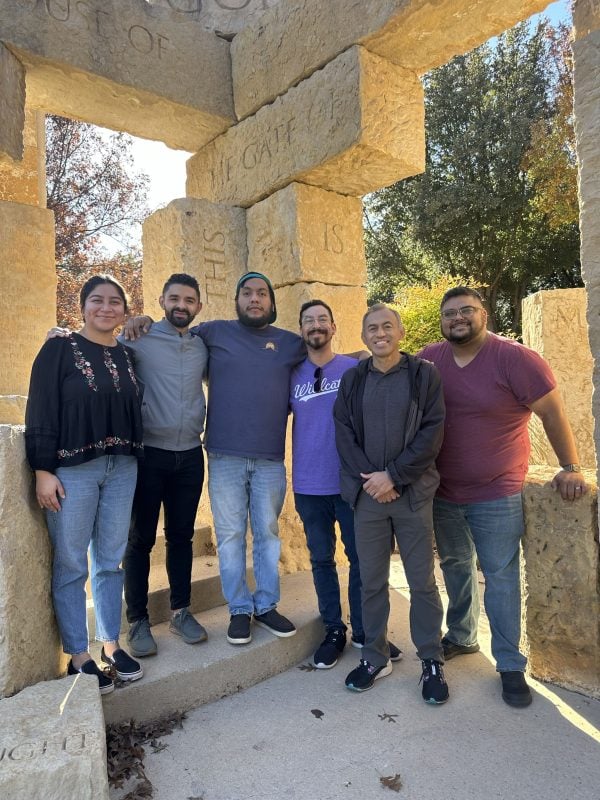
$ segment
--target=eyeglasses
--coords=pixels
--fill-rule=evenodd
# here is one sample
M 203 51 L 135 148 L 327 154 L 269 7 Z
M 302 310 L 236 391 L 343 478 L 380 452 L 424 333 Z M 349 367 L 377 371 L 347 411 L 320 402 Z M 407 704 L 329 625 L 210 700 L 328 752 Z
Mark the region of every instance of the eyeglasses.
M 476 312 L 483 310 L 483 309 L 479 307 L 468 306 L 464 306 L 457 309 L 449 309 L 441 311 L 441 315 L 443 319 L 449 320 L 454 319 L 460 314 L 463 318 L 468 319 L 472 318 Z
M 312 317 L 303 317 L 301 321 L 301 326 L 307 326 L 315 324 L 315 323 L 321 326 L 325 326 L 331 324 L 331 319 L 326 315 L 322 315 L 316 318 Z
M 321 386 L 323 375 L 323 370 L 320 366 L 315 369 L 314 374 L 314 378 L 313 391 L 316 393 L 320 393 L 322 388 Z

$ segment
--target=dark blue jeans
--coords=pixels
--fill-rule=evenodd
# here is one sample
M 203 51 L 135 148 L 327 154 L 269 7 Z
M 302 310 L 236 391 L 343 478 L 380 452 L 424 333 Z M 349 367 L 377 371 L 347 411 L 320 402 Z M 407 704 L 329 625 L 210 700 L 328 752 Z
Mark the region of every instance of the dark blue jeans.
M 148 583 L 150 567 L 150 554 L 155 542 L 161 502 L 164 506 L 164 516 L 166 547 L 166 567 L 169 580 L 171 609 L 179 609 L 189 606 L 191 597 L 191 576 L 193 553 L 192 544 L 196 515 L 204 479 L 204 465 L 203 452 L 201 446 L 185 451 L 173 451 L 145 446 L 144 458 L 139 465 L 128 543 L 123 564 L 125 571 L 125 597 L 127 609 L 127 619 L 131 623 L 148 616 Z
M 336 539 L 335 522 L 339 524 L 342 542 L 350 565 L 349 575 L 348 596 L 350 610 L 350 620 L 354 637 L 360 638 L 364 635 L 361 606 L 361 580 L 355 541 L 353 511 L 340 495 L 309 495 L 294 493 L 295 506 L 304 526 L 310 557 L 313 577 L 320 613 L 326 628 L 347 628 L 342 620 L 339 582 L 335 560 Z

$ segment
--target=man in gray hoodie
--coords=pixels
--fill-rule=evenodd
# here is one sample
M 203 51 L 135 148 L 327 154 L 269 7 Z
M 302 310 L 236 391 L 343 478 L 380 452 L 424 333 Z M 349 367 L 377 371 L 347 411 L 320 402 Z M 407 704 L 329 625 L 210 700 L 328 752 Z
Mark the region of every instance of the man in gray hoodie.
M 127 618 L 130 625 L 128 640 L 131 653 L 137 657 L 155 654 L 158 646 L 151 632 L 147 608 L 150 554 L 155 542 L 161 504 L 164 508 L 166 548 L 166 566 L 170 588 L 171 621 L 170 630 L 190 645 L 207 639 L 207 632 L 188 610 L 191 597 L 192 542 L 196 515 L 204 479 L 204 463 L 200 437 L 204 428 L 206 408 L 202 384 L 207 368 L 208 353 L 202 339 L 189 333 L 189 326 L 202 307 L 198 283 L 194 277 L 183 273 L 171 275 L 165 284 L 159 302 L 165 313 L 164 319 L 152 324 L 146 336 L 125 342 L 134 350 L 136 375 L 144 386 L 142 412 L 144 428 L 144 459 L 140 462 L 128 544 L 124 560 Z

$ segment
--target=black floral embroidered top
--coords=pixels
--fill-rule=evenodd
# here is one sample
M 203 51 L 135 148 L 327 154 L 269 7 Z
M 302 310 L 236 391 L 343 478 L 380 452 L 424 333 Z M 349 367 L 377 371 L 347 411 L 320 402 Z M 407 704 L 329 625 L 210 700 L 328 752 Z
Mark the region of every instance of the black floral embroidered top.
M 143 455 L 141 409 L 141 388 L 134 373 L 132 352 L 121 343 L 111 347 L 94 343 L 74 332 L 67 338 L 54 338 L 44 344 L 33 363 L 26 415 L 26 429 L 25 434 L 27 458 L 31 468 L 53 472 L 59 467 L 75 466 L 104 455 Z

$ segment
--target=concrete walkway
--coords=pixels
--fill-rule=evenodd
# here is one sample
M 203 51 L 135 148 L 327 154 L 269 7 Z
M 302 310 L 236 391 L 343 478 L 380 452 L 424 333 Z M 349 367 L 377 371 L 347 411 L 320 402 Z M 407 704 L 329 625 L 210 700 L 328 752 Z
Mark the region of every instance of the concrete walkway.
M 451 699 L 442 707 L 427 706 L 420 697 L 420 666 L 409 638 L 407 592 L 401 568 L 396 563 L 392 571 L 390 638 L 406 653 L 403 661 L 394 665 L 394 672 L 363 695 L 349 692 L 343 685 L 345 675 L 358 663 L 359 651 L 348 646 L 336 667 L 328 671 L 303 669 L 309 659 L 279 675 L 232 696 L 190 711 L 182 729 L 163 739 L 166 749 L 146 755 L 145 771 L 154 787 L 154 800 L 364 800 L 397 796 L 380 779 L 394 778 L 398 796 L 407 800 L 498 798 L 502 800 L 600 800 L 600 702 L 531 680 L 535 698 L 530 708 L 519 710 L 508 707 L 500 697 L 500 682 L 490 659 L 488 626 L 483 620 L 480 633 L 481 653 L 452 660 L 446 667 Z M 110 795 L 116 800 L 123 792 Z

